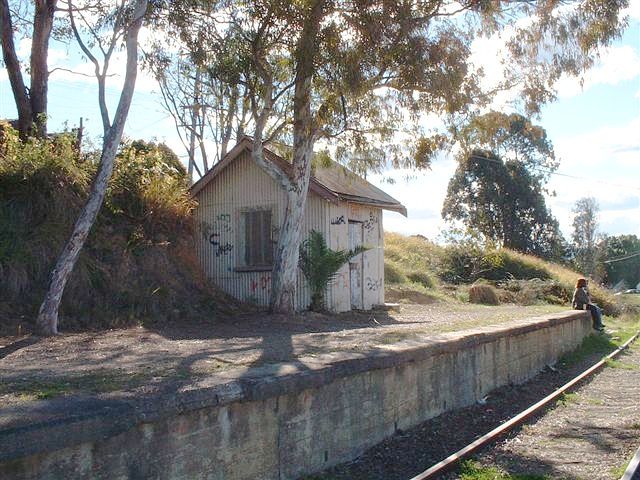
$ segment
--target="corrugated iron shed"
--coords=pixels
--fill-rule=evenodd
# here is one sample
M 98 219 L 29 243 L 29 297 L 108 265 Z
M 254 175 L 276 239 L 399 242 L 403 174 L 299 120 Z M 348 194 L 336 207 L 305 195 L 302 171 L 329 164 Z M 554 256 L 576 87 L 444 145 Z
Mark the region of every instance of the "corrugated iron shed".
M 329 164 L 317 167 L 313 170 L 309 188 L 322 197 L 332 202 L 343 201 L 362 205 L 373 206 L 392 211 L 396 211 L 407 217 L 407 211 L 405 206 L 395 199 L 345 167 L 333 161 L 329 161 Z M 245 136 L 225 157 L 191 187 L 191 195 L 196 195 L 233 161 L 240 157 L 243 152 L 252 150 L 253 139 Z M 291 170 L 291 164 L 283 158 L 265 147 L 264 152 L 266 160 L 275 163 L 285 172 L 289 174 Z

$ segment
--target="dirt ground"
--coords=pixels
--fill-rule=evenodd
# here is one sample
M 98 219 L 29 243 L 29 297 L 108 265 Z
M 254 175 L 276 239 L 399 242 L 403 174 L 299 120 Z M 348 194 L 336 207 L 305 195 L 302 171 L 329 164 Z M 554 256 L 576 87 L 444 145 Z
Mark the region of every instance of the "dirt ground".
M 225 369 L 243 367 L 249 368 L 269 363 L 285 362 L 300 357 L 335 351 L 350 351 L 365 352 L 387 347 L 400 340 L 417 339 L 439 333 L 498 323 L 560 311 L 562 307 L 545 305 L 524 307 L 515 305 L 492 307 L 456 303 L 438 302 L 428 305 L 403 305 L 399 312 L 375 312 L 328 315 L 306 313 L 291 318 L 261 314 L 244 315 L 195 323 L 162 325 L 155 328 L 141 327 L 107 331 L 65 334 L 51 338 L 23 337 L 0 337 L 0 405 L 7 407 L 29 401 L 74 394 L 104 395 L 111 392 L 146 393 L 163 390 L 176 382 L 187 382 Z

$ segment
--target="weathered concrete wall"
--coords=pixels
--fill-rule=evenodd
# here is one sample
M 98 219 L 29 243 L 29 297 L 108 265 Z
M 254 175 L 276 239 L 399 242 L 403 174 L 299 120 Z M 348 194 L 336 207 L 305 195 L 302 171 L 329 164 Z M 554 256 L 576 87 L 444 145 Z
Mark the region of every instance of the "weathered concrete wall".
M 148 399 L 77 400 L 57 403 L 53 401 L 30 404 L 19 411 L 0 410 L 0 478 L 23 479 L 114 479 L 137 478 L 177 479 L 291 479 L 352 458 L 401 428 L 407 428 L 450 409 L 470 405 L 500 385 L 525 381 L 562 354 L 575 348 L 592 331 L 588 312 L 573 311 L 486 328 L 435 336 L 428 342 L 405 341 L 367 355 L 331 353 L 286 364 L 268 365 L 247 371 L 227 372 L 165 396 Z

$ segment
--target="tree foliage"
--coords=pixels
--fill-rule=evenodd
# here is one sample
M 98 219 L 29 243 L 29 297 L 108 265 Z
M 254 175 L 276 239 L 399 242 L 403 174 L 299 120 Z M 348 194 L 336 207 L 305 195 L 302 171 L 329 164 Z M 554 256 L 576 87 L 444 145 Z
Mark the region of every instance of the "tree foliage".
M 618 235 L 605 237 L 599 246 L 598 266 L 601 271 L 602 276 L 607 284 L 612 286 L 621 285 L 622 287 L 635 288 L 640 282 L 640 239 L 635 235 Z
M 540 183 L 522 163 L 512 160 L 504 161 L 490 152 L 475 150 L 467 159 L 460 162 L 449 184 L 442 212 L 443 218 L 449 222 L 460 221 L 469 229 L 481 234 L 486 242 L 547 258 L 557 258 L 561 255 L 562 241 L 557 220 L 551 214 L 546 206 Z
M 311 170 L 311 160 L 316 142 L 331 142 L 339 161 L 352 163 L 357 171 L 379 169 L 388 165 L 427 168 L 436 152 L 447 144 L 446 135 L 426 129 L 420 120 L 426 115 L 467 117 L 488 102 L 497 90 L 517 86 L 522 97 L 521 106 L 526 113 L 538 113 L 541 105 L 553 98 L 553 84 L 563 73 L 580 74 L 591 65 L 600 46 L 610 43 L 625 25 L 619 15 L 627 0 L 583 0 L 570 5 L 554 1 L 517 2 L 503 1 L 490 2 L 473 0 L 425 2 L 303 0 L 295 3 L 276 0 L 231 1 L 207 0 L 183 0 L 174 2 L 151 2 L 159 25 L 164 22 L 181 41 L 196 72 L 213 74 L 220 87 L 240 86 L 246 94 L 254 143 L 253 157 L 287 193 L 287 206 L 275 257 L 271 305 L 274 310 L 291 311 L 293 303 L 302 221 Z M 503 34 L 508 40 L 505 62 L 504 82 L 487 88 L 482 82 L 482 70 L 470 67 L 471 45 L 476 37 Z M 293 146 L 291 177 L 264 159 L 263 141 L 283 140 Z M 100 15 L 106 25 L 121 17 Z M 97 77 L 104 79 L 105 71 L 96 66 Z M 191 131 L 196 123 L 192 114 Z M 223 110 L 232 108 L 223 103 Z
M 474 149 L 479 149 L 492 152 L 503 160 L 512 160 L 523 164 L 531 175 L 542 183 L 546 182 L 551 174 L 558 168 L 559 163 L 555 156 L 553 146 L 545 131 L 541 126 L 533 124 L 529 119 L 518 113 L 507 114 L 495 111 L 491 111 L 485 114 L 474 117 L 455 134 L 460 140 L 460 148 L 464 154 Z
M 459 133 L 462 140 L 458 161 L 458 166 L 449 184 L 442 211 L 443 218 L 452 223 L 459 221 L 470 231 L 479 233 L 487 242 L 548 258 L 559 258 L 562 252 L 562 239 L 557 221 L 547 208 L 544 196 L 544 182 L 557 166 L 552 145 L 542 127 L 533 124 L 522 115 L 491 112 L 470 121 Z

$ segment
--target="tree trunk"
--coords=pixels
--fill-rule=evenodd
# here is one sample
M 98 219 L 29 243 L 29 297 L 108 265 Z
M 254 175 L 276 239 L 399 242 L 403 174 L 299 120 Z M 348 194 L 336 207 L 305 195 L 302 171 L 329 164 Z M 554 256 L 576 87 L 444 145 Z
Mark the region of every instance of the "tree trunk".
M 311 171 L 311 163 L 315 141 L 314 120 L 311 110 L 311 90 L 317 39 L 325 1 L 317 0 L 311 8 L 295 53 L 296 67 L 294 102 L 294 141 L 291 185 L 287 192 L 287 207 L 276 250 L 272 275 L 272 288 L 270 302 L 270 311 L 280 313 L 290 313 L 294 311 L 299 252 L 306 203 Z
M 57 334 L 58 316 L 59 309 L 64 289 L 91 228 L 94 223 L 104 198 L 109 179 L 112 173 L 114 161 L 121 135 L 112 127 L 109 137 L 105 139 L 105 145 L 101 157 L 99 172 L 92 186 L 89 197 L 80 214 L 74 226 L 73 232 L 61 254 L 52 273 L 48 292 L 40 308 L 37 320 L 38 333 L 45 336 Z
M 275 313 L 293 313 L 295 305 L 296 284 L 301 237 L 311 169 L 311 162 L 313 151 L 313 138 L 303 139 L 303 144 L 294 146 L 294 169 L 292 181 L 292 185 L 287 192 L 287 204 L 284 222 L 281 228 L 275 255 L 272 276 L 272 287 L 270 303 L 270 310 Z
M 47 63 L 49 41 L 53 25 L 53 21 L 57 0 L 37 0 L 35 4 L 34 23 L 30 63 L 31 88 L 29 92 L 31 103 L 32 122 L 36 127 L 36 132 L 39 137 L 45 137 L 47 130 L 47 104 L 48 82 L 48 61 Z
M 9 7 L 8 0 L 0 0 L 0 37 L 2 48 L 3 58 L 7 71 L 18 114 L 18 129 L 22 139 L 26 139 L 31 131 L 32 121 L 32 115 L 30 99 L 25 85 L 15 47 L 13 35 L 13 27 Z
M 137 74 L 137 61 L 138 33 L 142 24 L 142 19 L 147 7 L 147 0 L 137 0 L 134 11 L 134 19 L 128 30 L 126 38 L 127 64 L 124 85 L 113 122 L 105 131 L 99 171 L 90 191 L 89 197 L 76 222 L 71 237 L 65 246 L 52 273 L 48 291 L 39 311 L 37 322 L 38 333 L 46 336 L 58 334 L 58 312 L 64 289 L 91 228 L 94 223 L 104 199 L 109 180 L 112 174 L 114 162 L 121 139 L 134 91 Z M 104 75 L 98 80 L 104 82 Z

